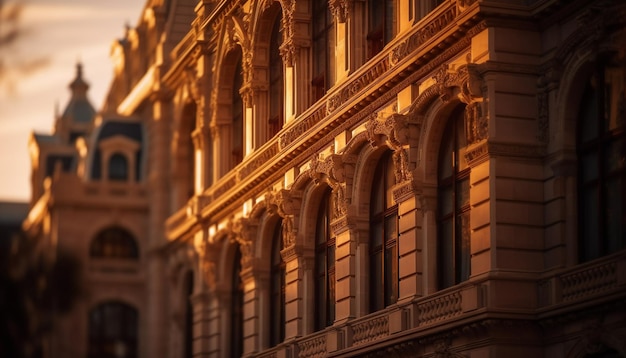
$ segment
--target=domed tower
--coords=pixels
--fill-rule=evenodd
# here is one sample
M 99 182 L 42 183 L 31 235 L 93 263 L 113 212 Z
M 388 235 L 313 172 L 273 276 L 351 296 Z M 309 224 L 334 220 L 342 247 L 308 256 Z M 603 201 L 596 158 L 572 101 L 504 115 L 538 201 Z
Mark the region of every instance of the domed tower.
M 62 114 L 55 114 L 56 118 L 55 127 L 55 134 L 60 137 L 62 143 L 70 144 L 74 142 L 78 137 L 86 135 L 91 129 L 96 112 L 89 100 L 87 96 L 87 92 L 89 88 L 89 84 L 83 79 L 82 64 L 77 62 L 76 69 L 76 77 L 69 85 L 71 92 L 71 96 L 70 100 Z
M 78 164 L 78 154 L 75 144 L 78 137 L 87 137 L 93 127 L 96 111 L 87 97 L 89 85 L 83 78 L 82 63 L 76 63 L 76 76 L 69 85 L 71 96 L 67 105 L 61 115 L 56 109 L 54 129 L 52 134 L 32 132 L 29 142 L 29 149 L 31 156 L 32 169 L 31 174 L 31 204 L 35 203 L 43 193 L 45 178 L 51 176 L 57 168 L 63 172 L 75 172 Z

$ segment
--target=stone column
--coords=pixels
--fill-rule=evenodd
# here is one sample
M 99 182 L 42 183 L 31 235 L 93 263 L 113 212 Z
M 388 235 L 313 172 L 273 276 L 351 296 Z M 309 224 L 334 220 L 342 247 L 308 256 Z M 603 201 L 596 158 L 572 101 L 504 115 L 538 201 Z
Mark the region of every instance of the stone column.
M 155 94 L 153 102 L 153 118 L 148 123 L 148 160 L 151 164 L 147 182 L 150 194 L 149 199 L 148 235 L 147 246 L 142 251 L 146 253 L 146 289 L 147 305 L 145 309 L 145 335 L 139 338 L 144 340 L 146 356 L 151 357 L 164 357 L 167 351 L 167 343 L 166 334 L 167 330 L 163 329 L 167 324 L 168 312 L 165 287 L 163 277 L 165 277 L 164 259 L 162 255 L 155 253 L 161 248 L 165 241 L 164 232 L 164 225 L 169 213 L 169 184 L 167 178 L 169 172 L 169 165 L 168 150 L 170 141 L 169 126 L 171 119 L 171 103 L 165 91 Z

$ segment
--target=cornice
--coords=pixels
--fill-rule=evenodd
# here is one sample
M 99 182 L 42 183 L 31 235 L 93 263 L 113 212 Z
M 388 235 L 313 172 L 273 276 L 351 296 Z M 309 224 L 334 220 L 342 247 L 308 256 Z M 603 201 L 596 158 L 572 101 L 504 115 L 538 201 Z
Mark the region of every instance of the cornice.
M 411 36 L 412 32 L 397 40 L 396 44 L 391 46 L 387 57 L 382 55 L 378 62 L 365 66 L 344 84 L 334 90 L 327 96 L 327 100 L 317 104 L 285 128 L 273 139 L 246 159 L 225 178 L 206 190 L 204 195 L 210 198 L 210 203 L 201 209 L 202 220 L 220 220 L 219 212 L 233 210 L 242 205 L 246 198 L 263 193 L 285 174 L 279 168 L 292 168 L 300 165 L 320 151 L 327 144 L 320 138 L 330 138 L 353 127 L 373 114 L 379 108 L 392 101 L 401 90 L 425 77 L 470 46 L 471 36 L 485 28 L 486 24 L 475 16 L 465 12 L 478 10 L 471 1 L 472 5 L 465 8 L 463 14 L 472 18 L 462 26 L 446 17 L 450 13 L 456 14 L 456 10 L 443 10 L 442 20 L 446 25 L 439 24 L 447 36 L 437 38 L 438 32 L 431 34 L 437 41 L 428 43 L 427 48 L 419 47 L 407 47 L 407 38 Z M 396 56 L 396 60 L 391 68 L 390 55 L 402 47 L 404 56 Z M 382 84 L 379 86 L 365 86 L 364 78 Z M 453 3 L 448 6 L 456 8 L 457 4 Z

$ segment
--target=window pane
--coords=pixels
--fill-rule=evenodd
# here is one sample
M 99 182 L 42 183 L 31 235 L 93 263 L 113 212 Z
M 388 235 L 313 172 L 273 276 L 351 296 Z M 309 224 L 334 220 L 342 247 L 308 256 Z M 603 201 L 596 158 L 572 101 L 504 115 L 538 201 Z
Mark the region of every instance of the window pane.
M 397 225 L 397 217 L 396 215 L 392 215 L 385 218 L 385 242 L 387 243 L 392 242 L 396 242 L 397 236 L 398 238 Z
M 111 156 L 109 163 L 109 180 L 118 180 L 122 181 L 124 180 L 128 180 L 128 163 L 126 158 L 123 154 L 116 153 Z
M 395 203 L 393 197 L 393 188 L 396 183 L 395 176 L 395 171 L 392 159 L 392 155 L 388 155 L 385 159 L 384 165 L 385 169 L 385 184 L 386 188 L 385 193 L 385 207 L 388 208 L 392 207 Z
M 441 222 L 439 229 L 439 252 L 438 254 L 440 263 L 439 267 L 440 275 L 440 284 L 441 288 L 451 287 L 454 283 L 454 271 L 453 248 L 452 244 L 453 242 L 453 230 L 452 219 L 448 219 Z
M 605 103 L 604 107 L 605 127 L 609 130 L 614 130 L 620 127 L 624 127 L 625 113 L 623 96 L 625 92 L 625 85 L 623 69 L 619 67 L 612 67 L 606 66 L 604 76 L 605 77 L 604 96 Z
M 372 184 L 372 190 L 370 207 L 371 215 L 382 213 L 384 210 L 384 203 L 383 199 L 384 187 L 384 181 L 382 176 L 376 175 Z
M 605 233 L 607 241 L 606 253 L 613 253 L 625 247 L 626 241 L 626 230 L 625 232 L 626 220 L 624 209 L 625 204 L 624 201 L 624 189 L 621 184 L 624 179 L 619 177 L 615 177 L 608 180 L 606 184 L 606 198 L 605 202 L 607 203 L 604 214 L 605 225 L 606 225 Z
M 378 251 L 370 255 L 370 294 L 370 303 L 371 311 L 373 312 L 384 308 L 383 293 L 383 278 L 382 255 L 382 251 Z
M 453 155 L 453 145 L 452 136 L 444 134 L 444 137 L 439 157 L 438 169 L 439 173 L 439 181 L 451 177 L 453 172 L 453 167 L 452 163 Z
M 453 207 L 454 203 L 453 196 L 452 186 L 448 186 L 450 187 L 440 189 L 439 198 L 439 209 L 441 218 L 445 217 L 449 215 L 452 215 L 453 211 Z
M 470 217 L 469 211 L 457 216 L 456 230 L 457 230 L 456 236 L 457 244 L 455 251 L 457 270 L 457 283 L 467 280 L 470 275 L 470 258 L 471 254 L 470 247 Z
M 626 166 L 626 140 L 623 138 L 621 138 L 610 142 L 606 150 L 604 158 L 605 158 L 605 172 L 609 173 L 617 171 L 623 171 Z
M 459 209 L 469 206 L 470 194 L 469 196 L 470 190 L 469 179 L 463 179 L 465 180 L 458 181 L 456 191 L 457 189 L 456 198 L 456 207 Z
M 599 257 L 600 253 L 598 247 L 599 233 L 598 216 L 599 212 L 598 201 L 598 191 L 596 186 L 584 189 L 581 194 L 579 203 L 581 212 L 581 215 L 585 218 L 581 225 L 582 231 L 580 234 L 583 239 L 581 257 L 588 259 Z
M 397 302 L 398 276 L 398 260 L 397 245 L 393 245 L 385 249 L 385 266 L 384 271 L 385 279 L 385 306 L 392 304 Z
M 590 82 L 587 86 L 583 95 L 579 113 L 580 113 L 580 130 L 579 130 L 581 141 L 584 143 L 596 138 L 598 134 L 598 120 L 597 115 L 598 111 L 597 98 L 597 94 L 593 85 Z
M 581 156 L 580 161 L 581 180 L 582 180 L 581 184 L 587 183 L 598 179 L 598 155 L 596 151 L 588 153 Z

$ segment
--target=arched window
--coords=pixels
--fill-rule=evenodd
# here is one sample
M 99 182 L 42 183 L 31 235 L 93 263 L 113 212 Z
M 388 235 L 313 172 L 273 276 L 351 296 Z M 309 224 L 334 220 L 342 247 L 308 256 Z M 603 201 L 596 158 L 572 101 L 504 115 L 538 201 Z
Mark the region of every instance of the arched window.
M 335 239 L 331 235 L 330 227 L 331 215 L 331 192 L 328 187 L 322 197 L 319 207 L 316 219 L 315 236 L 315 293 L 315 331 L 320 330 L 333 324 L 335 319 Z
M 183 143 L 181 145 L 182 152 L 180 153 L 179 160 L 183 161 L 183 167 L 185 171 L 184 176 L 185 180 L 184 184 L 186 187 L 186 199 L 192 198 L 195 193 L 195 149 L 194 145 L 193 134 L 197 127 L 196 114 L 197 109 L 196 104 L 192 102 L 184 107 L 183 114 L 183 124 L 181 127 Z
M 463 115 L 465 107 L 459 106 L 454 112 L 444 132 L 439 153 L 438 164 L 438 275 L 440 288 L 445 288 L 459 283 L 468 279 L 470 275 L 470 216 L 469 193 L 469 168 L 464 156 L 466 144 Z
M 624 107 L 625 79 L 624 68 L 619 66 L 615 58 L 608 58 L 598 63 L 587 83 L 580 103 L 577 145 L 578 169 L 579 257 L 581 261 L 588 261 L 617 251 L 626 247 L 626 115 Z
M 270 282 L 270 313 L 269 317 L 270 347 L 275 346 L 283 341 L 285 337 L 285 266 L 280 253 L 283 248 L 282 231 L 282 226 L 280 220 L 276 225 L 272 239 L 272 248 Z
M 244 118 L 243 101 L 240 92 L 243 82 L 242 57 L 239 53 L 235 68 L 233 80 L 232 95 L 232 120 L 231 143 L 232 165 L 231 169 L 243 160 L 244 146 Z
M 391 153 L 387 152 L 378 164 L 374 176 L 371 194 L 370 215 L 370 312 L 376 311 L 396 302 L 398 298 L 398 250 L 397 246 L 398 234 L 398 221 L 397 204 L 393 202 L 392 188 L 395 183 L 395 177 Z
M 284 83 L 282 58 L 280 54 L 281 36 L 280 30 L 282 17 L 280 11 L 274 23 L 270 40 L 269 57 L 269 110 L 270 108 L 269 124 L 270 138 L 276 135 L 282 127 L 284 122 L 283 113 L 284 94 L 283 89 Z
M 90 256 L 94 258 L 120 258 L 137 259 L 139 256 L 139 250 L 135 239 L 127 230 L 117 227 L 111 227 L 100 232 L 92 241 L 90 247 Z
M 88 354 L 88 358 L 133 358 L 138 357 L 138 314 L 136 309 L 126 304 L 119 302 L 108 302 L 97 306 L 96 308 L 92 309 L 89 315 L 89 331 Z
M 368 17 L 367 22 L 368 26 L 367 35 L 367 57 L 368 59 L 374 56 L 380 52 L 386 44 L 390 42 L 395 34 L 396 20 L 395 0 L 367 0 L 367 9 Z
M 127 157 L 120 153 L 115 153 L 109 158 L 108 177 L 109 180 L 122 181 L 128 181 L 129 172 L 129 168 Z
M 322 98 L 334 82 L 333 69 L 334 71 L 334 55 L 335 43 L 333 29 L 334 31 L 334 19 L 329 9 L 327 1 L 311 1 L 312 5 L 312 50 L 313 72 L 312 86 L 313 90 L 313 100 L 314 102 Z
M 187 358 L 192 358 L 193 356 L 193 308 L 191 300 L 191 295 L 193 294 L 194 286 L 194 278 L 193 271 L 189 271 L 185 277 L 185 318 L 184 357 Z
M 244 295 L 243 284 L 241 278 L 241 253 L 239 247 L 237 247 L 234 259 L 231 281 L 231 311 L 230 350 L 230 357 L 240 357 L 243 355 L 244 319 L 243 304 L 244 306 Z

